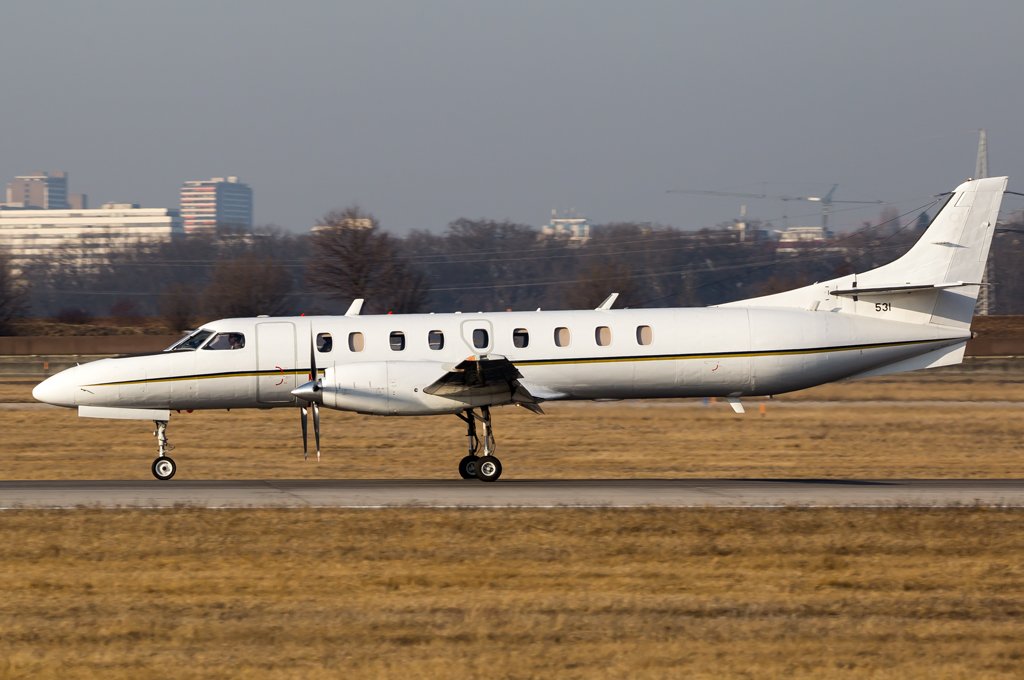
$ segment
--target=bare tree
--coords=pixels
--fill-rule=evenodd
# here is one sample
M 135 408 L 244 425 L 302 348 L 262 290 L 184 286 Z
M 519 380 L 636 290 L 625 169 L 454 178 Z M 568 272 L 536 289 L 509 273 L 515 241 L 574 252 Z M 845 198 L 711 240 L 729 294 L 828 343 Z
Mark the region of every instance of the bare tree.
M 195 287 L 185 283 L 175 283 L 168 286 L 163 293 L 160 302 L 160 314 L 166 326 L 173 331 L 183 331 L 192 328 L 199 311 L 196 302 L 199 297 L 198 292 Z
M 568 309 L 593 309 L 599 304 L 612 292 L 618 292 L 620 296 L 617 302 L 619 307 L 629 306 L 635 294 L 635 286 L 630 269 L 625 264 L 610 262 L 612 263 L 593 263 L 585 267 L 578 273 L 576 282 L 568 286 L 565 293 L 564 304 Z
M 12 331 L 12 321 L 23 314 L 26 309 L 26 298 L 24 289 L 14 277 L 7 254 L 0 252 L 0 335 L 9 335 Z
M 291 278 L 286 270 L 269 257 L 246 254 L 214 266 L 210 281 L 203 294 L 206 309 L 209 314 L 218 317 L 235 317 L 256 316 L 261 314 L 274 315 L 284 312 L 292 284 Z
M 346 301 L 356 298 L 366 298 L 369 310 L 412 313 L 421 311 L 426 302 L 425 277 L 401 256 L 397 243 L 389 235 L 379 231 L 377 219 L 353 205 L 343 210 L 330 212 L 321 221 L 320 228 L 312 237 L 307 279 L 312 286 L 339 300 Z

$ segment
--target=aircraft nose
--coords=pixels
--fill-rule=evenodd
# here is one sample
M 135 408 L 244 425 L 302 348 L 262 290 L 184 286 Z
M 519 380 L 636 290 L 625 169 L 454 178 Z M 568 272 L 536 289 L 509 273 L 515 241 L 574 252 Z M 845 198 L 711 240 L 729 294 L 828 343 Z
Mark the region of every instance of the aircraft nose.
M 54 405 L 68 407 L 74 407 L 77 387 L 71 378 L 75 367 L 53 375 L 36 385 L 32 392 L 32 397 L 39 401 Z

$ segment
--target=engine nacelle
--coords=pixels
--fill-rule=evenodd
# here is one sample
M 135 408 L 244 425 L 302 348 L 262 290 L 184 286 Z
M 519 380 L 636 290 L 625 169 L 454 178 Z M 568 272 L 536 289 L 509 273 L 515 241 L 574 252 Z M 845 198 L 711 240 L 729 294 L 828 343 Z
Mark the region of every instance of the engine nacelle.
M 375 415 L 428 415 L 442 413 L 454 413 L 464 410 L 469 405 L 465 402 L 424 393 L 423 389 L 442 377 L 449 369 L 439 362 L 413 362 L 388 361 L 345 364 L 326 369 L 322 384 L 324 407 Z

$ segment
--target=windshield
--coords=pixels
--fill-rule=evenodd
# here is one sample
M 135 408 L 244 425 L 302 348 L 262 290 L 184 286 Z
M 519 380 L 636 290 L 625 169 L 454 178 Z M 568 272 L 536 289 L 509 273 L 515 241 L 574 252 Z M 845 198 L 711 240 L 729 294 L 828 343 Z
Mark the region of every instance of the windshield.
M 243 334 L 238 332 L 223 332 L 218 334 L 203 347 L 204 350 L 231 350 L 244 348 L 245 344 L 245 339 Z
M 213 332 L 205 329 L 200 329 L 193 332 L 181 340 L 170 347 L 167 351 L 196 350 Z

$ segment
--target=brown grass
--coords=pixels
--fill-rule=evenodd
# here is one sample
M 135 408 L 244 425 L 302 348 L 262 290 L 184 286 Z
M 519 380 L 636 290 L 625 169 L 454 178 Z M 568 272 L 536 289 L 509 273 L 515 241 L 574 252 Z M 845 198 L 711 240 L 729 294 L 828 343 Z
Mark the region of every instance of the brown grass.
M 496 433 L 506 478 L 823 477 L 891 478 L 922 477 L 1018 477 L 1024 469 L 1024 422 L 1019 405 L 924 405 L 769 404 L 763 417 L 753 408 L 745 416 L 734 415 L 724 403 L 708 407 L 676 402 L 650 402 L 635 404 L 551 404 L 545 417 L 510 408 L 495 410 Z M 464 426 L 454 416 L 410 418 L 367 417 L 335 412 L 323 413 L 324 456 L 321 463 L 303 462 L 297 408 L 268 411 L 199 412 L 172 416 L 170 432 L 181 479 L 256 478 L 454 478 L 457 460 L 464 454 Z M 0 479 L 147 479 L 155 448 L 151 422 L 80 419 L 73 410 L 41 410 L 0 410 Z
M 1019 510 L 906 510 L 885 511 L 535 510 L 497 511 L 414 510 L 102 511 L 3 513 L 4 539 L 0 544 L 0 677 L 292 677 L 640 677 L 1018 677 L 1024 661 L 1024 543 Z
M 766 401 L 747 401 L 748 414 L 736 417 L 724 403 L 703 407 L 696 400 L 607 403 L 546 403 L 547 415 L 538 416 L 510 407 L 494 410 L 498 449 L 508 478 L 773 477 L 949 478 L 1018 477 L 1024 469 L 1024 362 L 986 362 L 965 370 L 927 372 L 845 384 L 828 385 Z M 241 410 L 174 414 L 169 431 L 181 479 L 252 478 L 454 478 L 456 461 L 465 453 L 464 425 L 453 416 L 409 418 L 370 417 L 324 410 L 323 414 L 324 456 L 320 464 L 302 461 L 298 408 L 265 411 Z M 79 419 L 74 410 L 33 408 L 0 411 L 0 479 L 149 478 L 155 443 L 149 422 Z M 31 382 L 0 383 L 0 401 L 30 400 Z

